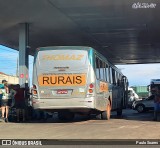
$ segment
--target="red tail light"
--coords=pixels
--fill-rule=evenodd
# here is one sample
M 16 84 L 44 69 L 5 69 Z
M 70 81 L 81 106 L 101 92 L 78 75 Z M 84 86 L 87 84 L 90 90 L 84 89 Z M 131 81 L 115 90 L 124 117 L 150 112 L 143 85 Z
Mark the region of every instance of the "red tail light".
M 93 93 L 93 89 L 89 89 L 89 93 Z
M 93 86 L 92 82 L 89 86 L 88 92 L 91 94 L 93 93 L 94 84 Z
M 89 87 L 92 88 L 95 86 L 92 84 L 90 84 Z

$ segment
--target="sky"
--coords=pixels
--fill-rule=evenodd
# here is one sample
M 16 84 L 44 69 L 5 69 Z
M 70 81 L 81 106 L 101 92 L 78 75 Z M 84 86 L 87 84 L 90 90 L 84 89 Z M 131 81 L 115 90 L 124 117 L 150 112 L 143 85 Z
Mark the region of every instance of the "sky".
M 130 65 L 116 65 L 117 67 L 121 69 L 122 73 L 128 78 L 129 82 L 129 86 L 145 86 L 149 85 L 150 81 L 150 79 L 160 79 L 160 64 L 134 64 Z M 8 48 L 4 46 L 0 45 L 0 72 L 2 72 L 11 75 L 16 75 L 17 61 L 18 55 L 18 51 Z M 29 69 L 30 85 L 32 80 L 33 62 L 33 57 L 31 56 L 29 56 Z
M 0 45 L 0 72 L 2 72 L 6 74 L 16 76 L 17 62 L 19 52 L 10 48 L 8 48 L 4 46 Z M 29 56 L 29 69 L 30 85 L 32 82 L 30 81 L 32 81 L 31 77 L 32 79 L 33 63 L 33 56 Z
M 150 80 L 153 79 L 160 79 L 160 64 L 133 64 L 129 65 L 130 64 L 126 65 L 116 65 L 120 70 L 121 68 L 122 73 L 126 76 L 127 76 L 127 77 L 129 81 L 129 86 L 146 86 L 150 84 Z

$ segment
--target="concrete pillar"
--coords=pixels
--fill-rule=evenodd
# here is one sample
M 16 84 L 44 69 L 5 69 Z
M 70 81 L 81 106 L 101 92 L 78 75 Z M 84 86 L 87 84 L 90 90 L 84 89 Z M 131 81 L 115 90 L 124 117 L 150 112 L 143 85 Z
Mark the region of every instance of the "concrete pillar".
M 28 63 L 29 59 L 28 53 L 29 43 L 29 24 L 25 23 L 21 24 L 19 26 L 19 83 L 22 89 L 23 88 L 27 88 L 28 86 L 28 75 L 29 61 Z

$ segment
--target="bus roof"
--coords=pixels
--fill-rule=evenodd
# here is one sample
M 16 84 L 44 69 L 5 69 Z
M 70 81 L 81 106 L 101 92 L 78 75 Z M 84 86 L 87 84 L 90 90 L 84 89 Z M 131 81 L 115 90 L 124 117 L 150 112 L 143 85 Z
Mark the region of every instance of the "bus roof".
M 92 47 L 84 46 L 48 46 L 46 47 L 41 47 L 37 48 L 38 52 L 40 50 L 67 50 L 69 49 L 74 50 L 78 50 L 76 49 L 81 50 L 87 50 L 94 49 Z
M 108 60 L 106 56 L 105 58 L 103 55 L 93 48 L 88 46 L 48 46 L 46 47 L 41 47 L 37 48 L 37 50 L 36 54 L 39 52 L 37 51 L 52 50 L 69 50 L 67 49 L 76 50 L 88 50 L 86 51 L 92 50 L 98 55 L 103 59 L 101 60 L 107 61 L 105 62 L 109 63 L 110 66 L 123 75 L 121 71 Z

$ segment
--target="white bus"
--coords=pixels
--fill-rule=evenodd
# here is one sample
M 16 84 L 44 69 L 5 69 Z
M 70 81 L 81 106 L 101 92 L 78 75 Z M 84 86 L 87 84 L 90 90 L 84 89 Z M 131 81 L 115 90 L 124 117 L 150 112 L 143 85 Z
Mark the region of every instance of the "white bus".
M 75 114 L 84 114 L 88 115 L 92 114 L 96 114 L 99 118 L 108 120 L 110 117 L 111 110 L 117 110 L 117 115 L 122 115 L 122 109 L 127 106 L 127 96 L 128 82 L 126 77 L 122 74 L 120 70 L 110 63 L 106 58 L 91 47 L 71 46 L 56 46 L 54 47 L 42 47 L 37 49 L 35 55 L 34 59 L 33 72 L 33 83 L 32 98 L 32 102 L 34 109 L 39 109 L 44 110 L 50 112 L 58 112 L 59 119 L 64 120 L 72 120 Z

